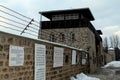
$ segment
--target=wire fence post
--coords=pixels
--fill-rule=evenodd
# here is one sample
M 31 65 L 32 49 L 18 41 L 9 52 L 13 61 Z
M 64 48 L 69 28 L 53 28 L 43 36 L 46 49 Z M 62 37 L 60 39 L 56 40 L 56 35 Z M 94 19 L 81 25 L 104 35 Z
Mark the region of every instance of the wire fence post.
M 28 28 L 30 24 L 33 24 L 31 23 L 35 20 L 33 19 L 31 19 L 31 20 L 28 24 L 23 30 L 20 34 L 21 36 L 25 31 L 26 29 L 27 31 L 27 27 Z
M 39 28 L 38 37 L 39 40 L 41 37 L 41 33 L 42 21 L 42 13 L 39 12 L 40 16 Z

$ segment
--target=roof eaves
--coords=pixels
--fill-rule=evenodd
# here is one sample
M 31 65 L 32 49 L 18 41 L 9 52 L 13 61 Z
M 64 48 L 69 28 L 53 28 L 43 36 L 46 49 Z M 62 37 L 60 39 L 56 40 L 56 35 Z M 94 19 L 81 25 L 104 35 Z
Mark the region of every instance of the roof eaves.
M 62 10 L 56 10 L 46 11 L 40 12 L 38 13 L 48 18 L 50 18 L 50 14 L 59 13 L 63 13 L 64 12 L 65 13 L 75 11 L 73 12 L 80 11 L 87 11 L 89 13 L 87 13 L 91 21 L 95 20 L 89 8 L 80 8 L 76 9 L 72 9 Z

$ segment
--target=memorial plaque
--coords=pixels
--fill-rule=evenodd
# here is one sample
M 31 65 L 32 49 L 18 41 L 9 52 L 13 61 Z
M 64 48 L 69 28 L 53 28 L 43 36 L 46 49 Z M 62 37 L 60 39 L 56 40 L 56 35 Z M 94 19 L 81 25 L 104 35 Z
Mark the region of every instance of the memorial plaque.
M 46 80 L 46 46 L 41 44 L 35 44 L 35 80 Z
M 82 59 L 82 65 L 85 65 L 86 63 L 86 59 Z
M 63 55 L 64 49 L 59 47 L 54 47 L 54 56 L 53 67 L 58 67 L 63 66 Z
M 76 64 L 76 51 L 74 50 L 72 50 L 72 64 Z
M 9 66 L 23 66 L 24 62 L 24 47 L 17 46 L 11 45 L 10 44 L 9 53 Z

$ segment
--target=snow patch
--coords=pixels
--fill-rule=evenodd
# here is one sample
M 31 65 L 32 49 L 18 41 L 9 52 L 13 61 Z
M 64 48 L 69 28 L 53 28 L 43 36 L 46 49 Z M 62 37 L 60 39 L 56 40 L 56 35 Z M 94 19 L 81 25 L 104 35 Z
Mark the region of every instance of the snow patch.
M 120 68 L 120 61 L 114 61 L 110 62 L 103 66 L 102 68 L 114 67 L 115 68 Z
M 79 74 L 77 74 L 75 79 L 75 77 L 71 77 L 70 80 L 101 80 L 99 78 L 91 77 L 88 76 L 83 73 Z
M 114 48 L 108 48 L 108 50 L 114 51 Z

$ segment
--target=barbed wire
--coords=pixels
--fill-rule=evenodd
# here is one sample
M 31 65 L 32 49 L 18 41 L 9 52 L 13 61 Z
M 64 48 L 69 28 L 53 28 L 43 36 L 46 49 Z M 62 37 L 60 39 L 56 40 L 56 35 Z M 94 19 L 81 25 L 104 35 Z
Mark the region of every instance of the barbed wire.
M 21 16 L 30 20 L 32 19 L 32 18 L 25 16 L 24 15 L 17 12 L 13 10 L 2 5 L 0 5 L 0 7 L 2 7 L 6 9 L 15 13 Z M 39 21 L 38 23 L 35 19 L 34 21 L 39 24 Z
M 44 36 L 46 39 L 48 35 L 49 38 L 50 36 L 53 33 L 55 39 L 58 39 L 58 41 L 61 41 L 62 42 L 62 40 L 60 39 L 61 36 L 60 35 L 62 32 L 57 32 L 57 31 L 50 31 L 48 32 L 48 31 L 42 30 L 42 33 L 40 34 L 43 37 Z M 69 36 L 64 35 L 65 39 L 67 41 L 67 40 L 71 40 L 72 41 L 72 38 Z M 74 39 L 74 42 L 81 42 L 79 40 Z M 57 33 L 58 35 L 56 35 Z M 56 42 L 56 41 L 53 41 Z M 44 34 L 44 35 L 43 35 Z M 64 42 L 64 41 L 63 42 Z
M 49 34 L 55 33 L 60 34 L 64 32 L 57 31 L 53 30 L 55 31 L 49 30 L 49 33 L 46 32 L 48 35 Z M 69 39 L 73 39 L 69 36 L 65 35 L 64 34 L 65 38 Z M 42 30 L 42 32 L 45 32 L 45 31 L 46 30 Z M 80 41 L 78 40 L 74 39 L 76 40 L 74 41 Z
M 34 36 L 38 37 L 39 25 L 38 27 L 39 23 L 39 21 L 38 23 L 35 19 L 33 24 L 33 22 L 31 22 L 32 25 L 28 25 L 29 21 L 30 22 L 31 18 L 25 16 L 13 10 L 2 5 L 0 5 L 0 7 L 5 8 L 4 10 L 0 8 L 0 13 L 1 11 L 2 15 L 0 15 L 1 20 L 0 18 L 0 23 L 3 23 L 5 25 L 0 25 L 2 27 L 7 28 L 5 29 L 10 29 L 18 32 L 22 32 L 27 25 L 28 27 L 28 28 L 24 30 L 27 30 L 29 32 L 24 31 L 23 33 L 24 33 L 31 35 L 35 35 Z M 38 34 L 36 35 L 33 34 Z M 22 15 L 22 19 L 21 17 Z M 16 14 L 13 14 L 14 13 Z
M 0 10 L 0 12 L 2 12 L 6 14 L 16 18 L 22 21 L 29 23 L 29 21 L 27 21 L 16 16 L 9 13 L 2 10 Z
M 17 26 L 13 24 L 11 24 L 7 22 L 0 20 L 0 22 L 10 25 L 14 27 L 16 27 L 20 29 L 24 29 L 24 28 Z M 28 29 L 26 29 L 32 32 L 36 33 L 38 32 Z
M 29 23 L 29 21 L 23 19 L 11 14 L 2 10 L 0 10 L 0 12 L 2 12 L 13 17 L 15 17 L 15 18 L 27 23 Z M 34 26 L 39 27 L 39 26 L 33 23 L 32 23 Z
M 14 15 L 11 13 L 6 12 L 8 11 L 4 11 L 0 9 L 0 13 L 1 12 L 10 16 L 12 16 L 12 17 L 17 19 L 20 20 L 20 21 L 15 20 L 11 18 L 10 18 L 0 15 L 0 18 L 2 18 L 8 21 L 8 22 L 1 20 L 0 21 L 1 22 L 6 24 L 10 26 L 11 26 L 13 27 L 9 27 L 5 25 L 0 25 L 2 27 L 7 28 L 5 29 L 10 29 L 15 31 L 22 32 L 27 34 L 32 35 L 37 37 L 41 35 L 37 33 L 40 32 L 39 28 L 41 28 L 37 25 L 39 25 L 39 21 L 38 23 L 35 19 L 33 23 L 32 21 L 30 25 L 28 25 L 28 23 L 31 22 L 29 21 L 33 19 L 31 18 L 30 18 L 19 13 L 15 11 L 4 6 L 0 5 L 0 7 L 2 7 L 14 13 L 19 15 L 20 16 Z M 47 37 L 48 36 L 49 38 L 50 34 L 51 33 L 55 33 L 59 34 L 63 33 L 59 31 L 55 31 L 49 30 L 49 32 L 42 30 L 42 34 L 44 34 L 41 36 Z M 69 36 L 65 35 L 64 34 L 65 40 L 71 40 L 73 39 Z M 59 39 L 57 40 L 61 41 L 60 36 L 56 35 L 54 35 L 55 39 Z M 75 39 L 74 41 L 79 42 L 81 41 Z M 24 27 L 28 26 L 28 28 L 26 28 Z M 21 15 L 23 18 L 20 18 Z M 24 30 L 25 28 L 26 31 L 22 31 Z M 20 22 L 21 20 L 23 22 Z M 25 20 L 26 19 L 28 20 Z M 27 25 L 26 24 L 27 22 Z
M 0 24 L 0 28 L 1 27 L 9 29 L 16 31 L 21 32 L 21 30 L 12 28 L 7 26 L 3 25 Z M 37 37 L 38 35 L 33 34 L 29 32 L 24 32 L 27 34 L 29 34 Z
M 20 22 L 14 20 L 1 16 L 0 17 L 2 18 L 9 21 L 22 25 L 25 26 L 27 25 Z M 33 29 L 35 30 L 39 30 L 38 29 L 31 26 L 29 27 Z
M 0 27 L 7 28 L 13 30 L 20 32 L 22 31 L 17 29 L 16 29 L 3 25 L 0 24 Z

